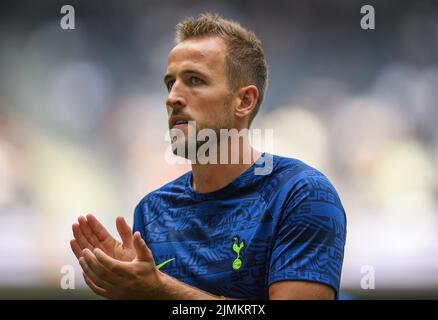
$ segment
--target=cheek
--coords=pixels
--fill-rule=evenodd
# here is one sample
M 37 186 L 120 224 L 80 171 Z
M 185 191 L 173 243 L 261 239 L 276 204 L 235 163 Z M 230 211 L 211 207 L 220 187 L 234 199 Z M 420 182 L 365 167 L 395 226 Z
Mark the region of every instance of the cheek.
M 216 127 L 218 124 L 221 125 L 229 121 L 230 117 L 232 117 L 232 113 L 230 105 L 230 100 L 227 92 L 225 93 L 216 89 L 214 93 L 213 91 L 208 94 L 199 94 L 192 97 L 196 103 L 192 104 L 192 114 L 195 119 L 201 124 L 205 127 Z
M 213 101 L 208 105 L 206 107 L 203 111 L 204 115 L 204 119 L 209 120 L 210 120 L 210 122 L 214 123 L 218 121 L 222 122 L 222 121 L 229 113 L 227 109 L 229 108 L 225 105 L 223 100 L 216 100 L 218 101 Z

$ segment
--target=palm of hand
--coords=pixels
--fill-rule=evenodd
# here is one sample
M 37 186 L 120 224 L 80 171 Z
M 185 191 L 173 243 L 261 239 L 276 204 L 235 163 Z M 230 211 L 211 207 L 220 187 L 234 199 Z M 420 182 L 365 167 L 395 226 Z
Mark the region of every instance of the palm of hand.
M 116 240 L 93 215 L 87 215 L 87 218 L 83 217 L 79 217 L 78 222 L 80 223 L 72 226 L 75 239 L 70 242 L 73 252 L 79 258 L 82 254 L 82 250 L 86 249 L 93 250 L 97 247 L 113 258 L 122 261 L 129 262 L 136 258 L 136 252 L 133 243 L 133 237 L 131 229 L 124 219 L 120 217 L 116 219 L 116 224 L 119 235 L 121 236 L 122 242 Z
M 102 243 L 102 245 L 101 249 L 115 259 L 123 261 L 127 261 L 129 262 L 136 258 L 136 254 L 135 249 L 131 247 L 129 248 L 127 247 L 122 243 L 113 239 L 114 243 L 110 241 L 106 243 Z

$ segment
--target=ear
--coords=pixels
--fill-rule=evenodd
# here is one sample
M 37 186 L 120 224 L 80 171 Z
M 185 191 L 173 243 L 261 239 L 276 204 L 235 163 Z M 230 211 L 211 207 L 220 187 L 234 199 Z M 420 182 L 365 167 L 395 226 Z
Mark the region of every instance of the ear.
M 250 115 L 254 109 L 258 100 L 259 95 L 259 91 L 255 85 L 249 85 L 238 90 L 237 95 L 239 99 L 239 103 L 235 109 L 235 115 L 240 118 L 244 118 Z

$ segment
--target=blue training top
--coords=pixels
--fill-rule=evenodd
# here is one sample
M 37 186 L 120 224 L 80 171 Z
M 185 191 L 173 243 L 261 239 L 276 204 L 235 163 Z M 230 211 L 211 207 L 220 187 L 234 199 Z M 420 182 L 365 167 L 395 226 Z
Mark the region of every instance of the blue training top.
M 338 298 L 346 235 L 346 216 L 338 194 L 330 182 L 322 173 L 298 160 L 272 155 L 273 159 L 272 173 L 265 175 L 256 175 L 253 170 L 260 165 L 259 160 L 227 186 L 217 191 L 206 193 L 196 192 L 192 187 L 192 171 L 187 173 L 144 197 L 136 207 L 134 215 L 134 232 L 138 230 L 152 252 L 156 263 L 160 270 L 190 285 L 214 294 L 232 298 L 255 299 L 269 299 L 269 286 L 277 281 L 292 280 L 317 282 L 333 287 Z

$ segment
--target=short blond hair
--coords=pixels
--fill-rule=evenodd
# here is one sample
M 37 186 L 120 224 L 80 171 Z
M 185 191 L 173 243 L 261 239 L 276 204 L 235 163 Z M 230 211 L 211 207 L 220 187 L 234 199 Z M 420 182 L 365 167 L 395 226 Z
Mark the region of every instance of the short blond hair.
M 253 111 L 250 116 L 249 121 L 249 126 L 257 113 L 263 100 L 264 94 L 267 87 L 268 77 L 268 68 L 260 41 L 254 33 L 242 27 L 239 23 L 229 20 L 224 19 L 217 14 L 204 13 L 195 18 L 187 18 L 177 25 L 175 41 L 179 43 L 192 38 L 199 38 L 207 36 L 217 36 L 223 39 L 227 45 L 227 51 L 226 64 L 228 77 L 230 88 L 233 92 L 244 86 L 252 84 L 258 88 L 259 96 Z

